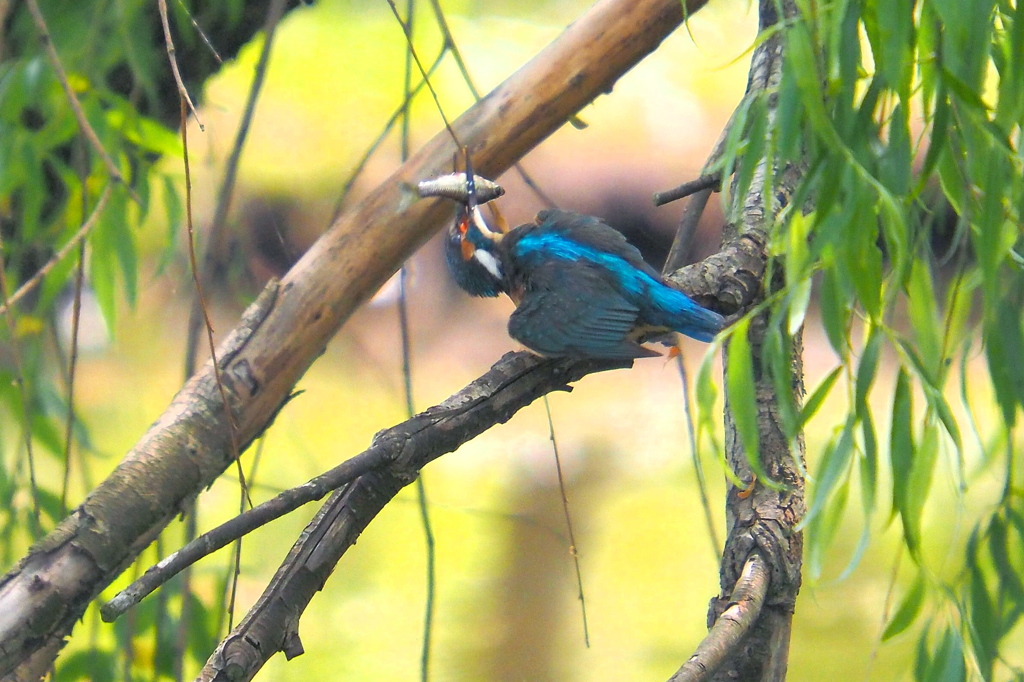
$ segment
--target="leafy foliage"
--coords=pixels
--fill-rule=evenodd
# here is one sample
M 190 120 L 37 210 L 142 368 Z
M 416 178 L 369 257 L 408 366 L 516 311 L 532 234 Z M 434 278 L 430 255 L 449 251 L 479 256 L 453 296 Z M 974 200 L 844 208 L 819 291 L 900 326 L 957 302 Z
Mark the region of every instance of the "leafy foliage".
M 70 432 L 76 447 L 66 446 L 68 341 L 59 331 L 74 293 L 77 248 L 60 261 L 51 261 L 83 226 L 112 181 L 107 165 L 83 134 L 59 77 L 47 55 L 37 27 L 25 3 L 15 3 L 4 22 L 0 54 L 0 230 L 4 296 L 11 296 L 43 267 L 54 269 L 17 304 L 0 326 L 0 412 L 5 429 L 0 434 L 0 541 L 5 566 L 12 566 L 31 540 L 54 527 L 78 498 L 69 494 L 67 473 L 44 476 L 42 472 L 66 472 L 76 454 L 84 460 L 74 464 L 84 470 L 95 453 L 82 422 L 74 420 Z M 156 166 L 163 156 L 181 156 L 181 144 L 174 129 L 178 115 L 177 91 L 172 82 L 155 1 L 69 3 L 39 0 L 48 35 L 89 124 L 125 182 L 112 188 L 110 199 L 87 235 L 86 279 L 111 330 L 119 304 L 135 304 L 140 270 L 138 232 L 150 209 L 164 210 L 173 235 L 182 212 L 177 180 Z M 110 679 L 133 647 L 133 639 L 157 632 L 163 654 L 143 669 L 172 675 L 169 663 L 177 631 L 168 606 L 183 598 L 180 590 L 148 608 L 149 613 L 120 635 L 119 647 L 78 652 L 61 661 L 61 679 Z M 181 28 L 179 56 L 193 87 L 217 68 L 216 61 L 191 27 L 190 13 L 209 28 L 237 27 L 238 37 L 225 29 L 221 46 L 232 51 L 252 35 L 252 19 L 242 1 L 172 3 L 172 24 Z M 205 623 L 208 608 L 189 595 L 194 623 Z M 196 626 L 192 636 L 212 637 L 211 627 Z M 264 8 L 255 6 L 253 16 L 260 21 Z
M 775 268 L 784 272 L 784 285 L 769 295 L 770 321 L 761 362 L 780 387 L 791 381 L 788 339 L 805 321 L 819 323 L 838 363 L 804 403 L 779 408 L 788 438 L 795 438 L 837 385 L 845 384 L 845 416 L 832 411 L 826 419 L 839 424 L 817 458 L 807 519 L 811 573 L 820 573 L 822 558 L 858 485 L 866 522 L 858 557 L 871 532 L 880 497 L 879 442 L 889 444 L 890 518 L 901 523 L 903 544 L 916 563 L 918 575 L 884 628 L 883 639 L 894 637 L 925 618 L 915 673 L 919 679 L 962 679 L 968 668 L 987 678 L 1024 674 L 1000 656 L 1000 645 L 1020 619 L 1021 595 L 1018 561 L 1023 525 L 1015 427 L 1024 396 L 1022 309 L 1024 289 L 1021 220 L 1024 192 L 1019 146 L 1024 118 L 1024 8 L 1006 0 L 963 3 L 951 0 L 840 0 L 825 3 L 799 2 L 802 16 L 785 27 L 786 54 L 781 83 L 768 96 L 778 99 L 774 125 L 764 131 L 747 122 L 737 164 L 766 154 L 771 168 L 802 167 L 803 177 L 772 238 Z M 987 494 L 973 480 L 1001 468 L 1002 492 L 997 499 L 975 500 L 987 509 L 974 523 L 962 568 L 947 579 L 929 552 L 927 506 L 936 477 L 946 477 L 961 500 Z M 979 355 L 987 361 L 987 378 L 1000 421 L 994 433 L 978 434 L 974 411 L 989 409 Z M 729 370 L 727 384 L 733 409 L 754 409 Z M 892 407 L 889 434 L 879 433 L 878 413 Z M 807 313 L 812 285 L 817 289 L 817 316 Z M 751 177 L 740 170 L 735 186 L 741 196 Z M 977 448 L 965 444 L 964 433 L 976 434 Z M 749 412 L 738 425 L 757 417 Z

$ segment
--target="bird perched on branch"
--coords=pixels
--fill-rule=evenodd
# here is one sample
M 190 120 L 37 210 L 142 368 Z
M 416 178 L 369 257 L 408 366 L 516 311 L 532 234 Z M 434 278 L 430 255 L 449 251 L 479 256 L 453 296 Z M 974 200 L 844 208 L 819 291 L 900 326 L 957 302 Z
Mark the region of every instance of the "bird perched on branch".
M 636 358 L 660 355 L 640 344 L 678 332 L 702 341 L 710 341 L 725 323 L 721 315 L 700 306 L 679 290 L 669 286 L 622 234 L 596 217 L 560 210 L 542 210 L 534 221 L 505 232 L 490 229 L 479 207 L 504 193 L 498 184 L 474 175 L 469 167 L 466 171 L 419 183 L 419 196 L 443 196 L 460 203 L 457 219 L 446 235 L 446 260 L 457 283 L 472 296 L 509 295 L 518 307 L 509 318 L 508 329 L 512 337 L 542 356 L 563 357 Z

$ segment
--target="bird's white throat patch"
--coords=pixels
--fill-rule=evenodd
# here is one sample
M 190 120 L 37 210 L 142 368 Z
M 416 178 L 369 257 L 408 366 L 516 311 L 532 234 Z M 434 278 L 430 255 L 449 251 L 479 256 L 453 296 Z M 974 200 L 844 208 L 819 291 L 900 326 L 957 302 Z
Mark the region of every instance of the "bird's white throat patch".
M 478 248 L 473 251 L 473 256 L 496 280 L 501 280 L 502 276 L 500 264 L 496 257 L 491 252 Z

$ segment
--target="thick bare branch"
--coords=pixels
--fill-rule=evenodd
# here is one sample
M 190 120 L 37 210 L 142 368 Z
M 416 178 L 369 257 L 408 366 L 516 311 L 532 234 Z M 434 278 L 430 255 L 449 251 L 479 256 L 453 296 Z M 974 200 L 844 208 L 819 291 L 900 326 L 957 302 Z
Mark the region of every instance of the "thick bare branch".
M 231 463 L 229 433 L 212 366 L 208 363 L 181 390 L 175 400 L 115 470 L 89 497 L 0 582 L 0 676 L 8 673 L 41 648 L 68 634 L 89 603 L 160 531 L 197 494 L 206 487 Z M 401 263 L 450 218 L 452 207 L 442 200 L 418 200 L 409 188 L 418 180 L 446 173 L 456 147 L 447 133 L 439 134 L 362 202 L 343 214 L 279 284 L 269 288 L 217 352 L 243 449 L 268 426 L 301 377 L 344 321 L 396 271 Z M 495 178 L 598 95 L 608 91 L 621 75 L 654 49 L 682 22 L 684 7 L 678 0 L 601 0 L 536 57 L 452 124 L 481 174 Z M 705 0 L 686 0 L 688 14 L 702 7 Z

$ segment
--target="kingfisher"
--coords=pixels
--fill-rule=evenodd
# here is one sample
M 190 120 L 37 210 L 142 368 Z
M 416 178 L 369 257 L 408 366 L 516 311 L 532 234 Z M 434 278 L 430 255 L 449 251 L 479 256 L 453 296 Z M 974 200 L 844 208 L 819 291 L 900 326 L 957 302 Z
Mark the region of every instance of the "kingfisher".
M 517 306 L 507 323 L 510 336 L 541 356 L 628 359 L 661 355 L 641 344 L 650 341 L 666 341 L 674 331 L 708 343 L 724 326 L 724 317 L 701 306 L 669 284 L 642 257 L 639 251 L 619 232 L 596 217 L 552 208 L 538 213 L 534 221 L 504 232 L 490 228 L 479 207 L 504 192 L 497 184 L 473 174 L 468 166 L 467 171 L 419 183 L 419 196 L 444 196 L 460 203 L 457 219 L 446 234 L 445 251 L 449 269 L 459 286 L 473 296 L 494 297 L 504 292 Z

